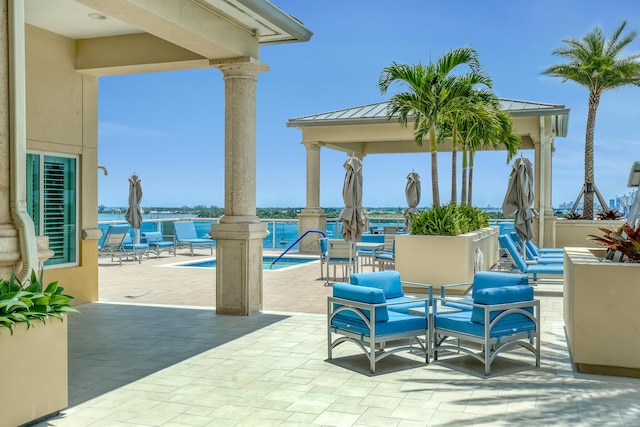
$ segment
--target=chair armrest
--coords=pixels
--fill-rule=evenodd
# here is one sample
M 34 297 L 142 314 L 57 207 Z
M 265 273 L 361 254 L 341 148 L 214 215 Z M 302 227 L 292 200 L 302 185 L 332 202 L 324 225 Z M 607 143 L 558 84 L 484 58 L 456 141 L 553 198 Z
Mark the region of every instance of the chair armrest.
M 427 289 L 428 291 L 428 297 L 429 299 L 433 299 L 433 285 L 427 284 L 401 280 L 401 284 L 403 285 L 407 285 L 414 286 Z
M 446 289 L 457 287 L 467 286 L 468 287 L 472 287 L 473 283 L 474 282 L 464 282 L 466 283 L 448 284 L 441 285 L 440 290 L 441 296 L 440 294 L 441 299 L 446 297 Z M 468 291 L 464 293 L 468 293 Z

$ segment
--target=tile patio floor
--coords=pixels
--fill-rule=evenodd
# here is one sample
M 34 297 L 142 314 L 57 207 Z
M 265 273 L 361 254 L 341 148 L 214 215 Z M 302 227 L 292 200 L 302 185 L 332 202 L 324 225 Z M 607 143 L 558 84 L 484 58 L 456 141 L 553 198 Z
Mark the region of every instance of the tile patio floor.
M 567 349 L 562 318 L 562 298 L 557 294 L 558 284 L 539 288 L 542 309 L 542 366 L 536 369 L 529 355 L 494 362 L 491 378 L 484 378 L 482 365 L 465 357 L 449 357 L 428 365 L 411 355 L 392 356 L 379 363 L 377 375 L 370 375 L 365 357 L 354 346 L 344 347 L 333 361 L 326 361 L 326 297 L 332 288 L 324 286 L 317 263 L 280 271 L 264 271 L 264 312 L 245 317 L 215 315 L 215 271 L 162 266 L 170 263 L 201 259 L 206 256 L 165 256 L 159 260 L 144 260 L 141 265 L 129 262 L 120 267 L 105 260 L 99 260 L 100 302 L 78 306 L 82 314 L 69 316 L 69 407 L 57 417 L 41 422 L 37 426 L 384 426 L 472 426 L 520 425 L 535 426 L 640 426 L 640 380 L 580 374 L 573 369 Z

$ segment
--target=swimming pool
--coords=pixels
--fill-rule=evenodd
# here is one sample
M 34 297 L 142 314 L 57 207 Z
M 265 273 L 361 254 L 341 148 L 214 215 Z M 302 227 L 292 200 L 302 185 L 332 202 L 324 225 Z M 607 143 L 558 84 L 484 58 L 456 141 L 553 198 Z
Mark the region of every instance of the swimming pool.
M 286 268 L 300 265 L 319 260 L 317 257 L 288 257 L 286 256 L 279 259 L 271 269 L 271 265 L 277 258 L 277 256 L 263 256 L 263 270 L 280 270 Z M 185 267 L 214 268 L 216 267 L 216 259 L 211 260 L 179 264 L 175 264 L 175 266 Z

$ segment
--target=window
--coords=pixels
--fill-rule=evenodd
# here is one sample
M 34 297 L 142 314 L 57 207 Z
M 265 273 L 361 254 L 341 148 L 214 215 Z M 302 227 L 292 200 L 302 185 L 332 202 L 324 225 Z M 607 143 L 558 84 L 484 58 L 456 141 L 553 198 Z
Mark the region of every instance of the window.
M 49 266 L 68 264 L 76 265 L 78 257 L 77 252 L 78 231 L 76 226 L 77 210 L 77 157 L 54 155 L 38 153 L 27 153 L 27 209 L 34 223 L 36 235 L 49 237 L 49 247 L 55 254 L 43 264 Z

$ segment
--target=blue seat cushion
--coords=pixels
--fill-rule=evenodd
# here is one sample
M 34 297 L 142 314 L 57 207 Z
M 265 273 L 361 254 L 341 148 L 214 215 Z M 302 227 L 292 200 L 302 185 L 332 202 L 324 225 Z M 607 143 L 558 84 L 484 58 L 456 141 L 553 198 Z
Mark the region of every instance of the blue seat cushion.
M 472 311 L 467 310 L 453 313 L 440 314 L 435 317 L 435 324 L 436 328 L 441 328 L 468 334 L 479 337 L 484 337 L 484 324 L 471 321 Z M 490 336 L 495 338 L 523 332 L 530 332 L 535 330 L 535 323 L 521 314 L 519 318 L 510 319 L 511 316 L 508 316 L 498 322 L 490 332 Z
M 489 288 L 478 290 L 474 298 L 474 303 L 478 304 L 487 305 L 505 304 L 518 302 L 533 301 L 533 287 L 526 285 L 520 286 L 510 286 L 498 288 Z M 484 324 L 484 315 L 485 309 L 481 307 L 473 307 L 470 321 Z M 525 315 L 515 313 L 507 316 L 500 321 L 514 321 L 518 319 L 528 319 Z M 490 320 L 492 320 L 505 310 L 498 310 L 490 312 Z M 525 309 L 532 312 L 532 306 Z
M 482 271 L 475 274 L 472 287 L 472 298 L 475 298 L 476 292 L 482 289 L 510 286 L 527 285 L 528 283 L 528 279 L 526 275 L 522 274 L 515 274 L 503 272 L 486 271 Z
M 564 269 L 563 268 L 563 264 L 551 264 L 543 265 L 537 264 L 539 265 L 529 265 L 527 268 L 527 272 L 533 274 L 563 274 Z
M 384 292 L 380 289 L 372 287 L 359 286 L 343 283 L 336 283 L 333 287 L 333 297 L 370 304 L 382 304 L 386 303 Z M 377 307 L 375 312 L 376 322 L 388 321 L 389 317 L 387 306 Z M 344 311 L 338 316 L 348 317 L 352 319 L 360 317 L 356 313 L 349 311 Z M 362 310 L 367 319 L 370 319 L 370 310 L 363 310 Z M 339 306 L 339 304 L 335 304 L 334 309 Z
M 389 311 L 387 321 L 377 321 L 375 327 L 377 336 L 395 334 L 410 331 L 416 331 L 416 335 L 424 335 L 427 327 L 427 319 L 422 316 L 416 316 Z M 343 329 L 362 334 L 366 336 L 370 335 L 369 329 L 362 319 L 347 316 L 348 312 L 341 312 L 332 319 L 331 325 L 338 328 Z
M 388 299 L 400 297 L 404 296 L 399 272 L 395 271 L 384 271 L 380 272 L 355 273 L 350 276 L 350 283 L 354 285 L 372 287 L 378 288 L 383 290 L 385 298 Z
M 565 258 L 561 257 L 549 256 L 541 256 L 536 259 L 537 264 L 542 265 L 564 264 L 563 263 Z

